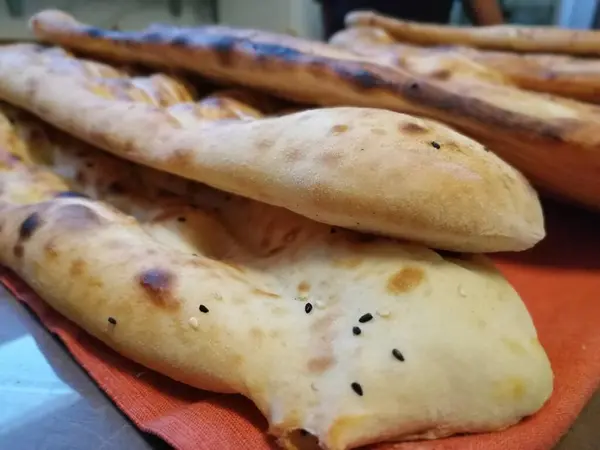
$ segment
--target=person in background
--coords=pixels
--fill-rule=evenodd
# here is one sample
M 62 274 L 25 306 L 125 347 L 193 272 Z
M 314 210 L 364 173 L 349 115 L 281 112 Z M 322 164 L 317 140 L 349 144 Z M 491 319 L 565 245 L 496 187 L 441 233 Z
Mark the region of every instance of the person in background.
M 329 39 L 335 33 L 345 28 L 344 19 L 347 13 L 356 10 L 373 10 L 385 15 L 407 20 L 429 23 L 448 23 L 454 0 L 318 0 L 322 7 L 325 38 Z M 475 25 L 496 25 L 504 22 L 502 10 L 498 0 L 462 0 L 463 6 L 467 15 Z

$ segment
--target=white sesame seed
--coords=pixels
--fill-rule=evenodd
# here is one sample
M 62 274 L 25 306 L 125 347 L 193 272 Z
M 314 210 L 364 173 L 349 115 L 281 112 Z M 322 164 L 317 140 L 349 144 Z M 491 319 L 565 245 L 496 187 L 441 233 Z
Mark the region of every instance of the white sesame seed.
M 389 317 L 391 315 L 390 311 L 386 310 L 379 310 L 375 313 L 377 313 L 377 315 L 383 318 Z
M 325 303 L 319 300 L 316 300 L 315 303 L 314 302 L 316 308 L 321 309 L 325 308 Z
M 458 290 L 459 295 L 462 297 L 466 297 L 466 293 L 461 285 L 459 285 Z
M 218 293 L 214 293 L 214 295 L 213 295 L 215 299 L 215 300 L 219 301 L 223 300 L 223 299 L 222 295 Z
M 195 329 L 197 329 L 199 324 L 198 325 L 198 321 L 195 317 L 191 317 L 188 322 L 191 327 Z

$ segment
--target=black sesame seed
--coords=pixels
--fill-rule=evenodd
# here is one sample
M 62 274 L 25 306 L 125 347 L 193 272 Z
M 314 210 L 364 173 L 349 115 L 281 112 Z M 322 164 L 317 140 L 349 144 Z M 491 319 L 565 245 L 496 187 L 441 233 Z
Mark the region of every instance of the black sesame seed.
M 356 394 L 360 396 L 363 396 L 363 391 L 362 387 L 359 383 L 355 382 L 353 382 L 352 384 L 351 382 L 351 387 Z
M 419 84 L 415 82 L 410 84 L 410 89 L 415 90 L 417 90 L 419 88 Z
M 202 313 L 208 313 L 209 311 L 209 310 L 205 305 L 201 305 L 200 304 L 199 309 Z
M 352 330 L 354 335 L 360 335 L 362 331 L 361 330 L 358 326 L 354 326 Z
M 113 325 L 116 325 L 117 323 L 116 319 L 112 317 L 108 317 L 108 322 Z
M 439 143 L 435 141 L 432 141 L 431 144 L 435 149 L 440 149 L 441 147 Z
M 178 217 L 178 222 L 186 222 L 186 218 L 184 217 Z
M 63 191 L 55 195 L 55 198 L 89 198 L 87 195 L 76 192 L 70 191 Z
M 308 314 L 312 311 L 313 307 L 314 306 L 310 303 L 306 303 L 304 308 L 306 313 Z
M 406 361 L 403 355 L 398 349 L 394 348 L 392 351 L 392 355 L 398 360 L 402 362 Z
M 368 313 L 366 313 L 360 317 L 358 321 L 361 323 L 366 323 L 372 320 L 373 318 L 372 314 Z

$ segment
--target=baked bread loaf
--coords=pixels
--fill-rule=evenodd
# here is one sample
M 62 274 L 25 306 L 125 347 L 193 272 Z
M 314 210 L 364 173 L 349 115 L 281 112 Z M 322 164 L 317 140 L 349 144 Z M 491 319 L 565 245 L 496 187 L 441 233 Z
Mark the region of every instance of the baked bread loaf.
M 454 81 L 481 81 L 499 84 L 512 84 L 528 90 L 549 93 L 595 103 L 600 102 L 600 59 L 584 58 L 550 54 L 523 54 L 508 52 L 480 50 L 473 48 L 455 46 L 421 47 L 396 41 L 391 35 L 381 28 L 357 26 L 338 32 L 330 39 L 330 43 L 381 62 L 399 66 L 426 76 L 437 77 L 446 77 L 455 76 Z
M 507 25 L 481 26 L 476 27 L 426 24 L 403 20 L 383 15 L 370 11 L 353 11 L 347 15 L 345 21 L 347 26 L 372 26 L 383 28 L 399 40 L 420 45 L 460 45 L 478 48 L 522 52 L 558 53 L 584 55 L 600 55 L 600 32 L 593 30 L 577 30 L 554 27 Z
M 481 256 L 446 257 L 420 246 L 365 236 L 313 222 L 290 212 L 164 175 L 165 186 L 184 184 L 194 203 L 152 187 L 154 173 L 86 146 L 17 111 L 3 108 L 12 120 L 3 122 L 0 151 L 0 262 L 15 271 L 56 310 L 123 355 L 179 381 L 210 391 L 243 394 L 253 401 L 270 422 L 269 431 L 291 448 L 295 432 L 303 429 L 314 435 L 325 449 L 342 450 L 385 440 L 443 437 L 456 433 L 499 430 L 538 410 L 552 391 L 552 372 L 525 306 L 504 278 Z M 93 198 L 78 197 L 73 188 Z
M 34 32 L 39 38 L 68 47 L 121 62 L 137 61 L 151 65 L 188 69 L 217 81 L 253 87 L 291 100 L 327 106 L 346 105 L 383 108 L 433 118 L 451 125 L 481 142 L 534 181 L 541 190 L 596 209 L 600 207 L 600 178 L 596 175 L 600 167 L 600 139 L 596 131 L 600 125 L 600 110 L 594 106 L 496 84 L 455 82 L 461 77 L 446 73 L 441 77 L 425 77 L 403 69 L 375 63 L 369 58 L 319 42 L 312 42 L 288 36 L 249 30 L 238 30 L 225 27 L 203 27 L 192 29 L 163 27 L 136 32 L 119 32 L 99 29 L 82 24 L 66 14 L 55 11 L 45 11 L 34 16 L 31 21 Z
M 441 124 L 385 110 L 358 108 L 314 109 L 278 117 L 256 119 L 258 112 L 245 113 L 244 120 L 209 120 L 202 112 L 202 105 L 190 102 L 181 85 L 159 89 L 161 76 L 108 78 L 86 75 L 101 69 L 85 69 L 98 63 L 76 60 L 64 52 L 39 46 L 0 48 L 0 97 L 32 112 L 61 129 L 124 158 L 249 198 L 285 208 L 324 223 L 422 242 L 432 247 L 458 251 L 480 252 L 522 250 L 531 247 L 544 237 L 543 215 L 537 195 L 523 176 L 481 145 Z M 151 80 L 168 101 L 148 101 Z

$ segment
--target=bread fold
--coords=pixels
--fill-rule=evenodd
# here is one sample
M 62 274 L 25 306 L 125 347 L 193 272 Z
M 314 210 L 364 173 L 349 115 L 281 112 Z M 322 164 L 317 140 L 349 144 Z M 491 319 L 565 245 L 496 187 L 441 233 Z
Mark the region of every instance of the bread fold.
M 437 122 L 379 109 L 348 107 L 313 109 L 277 117 L 261 117 L 260 111 L 244 109 L 242 120 L 230 120 L 241 115 L 240 108 L 223 116 L 206 118 L 202 104 L 189 101 L 190 95 L 183 84 L 164 80 L 160 74 L 148 77 L 133 77 L 103 64 L 76 58 L 57 48 L 18 45 L 0 48 L 0 98 L 33 112 L 37 116 L 87 142 L 126 159 L 258 201 L 285 208 L 322 223 L 420 242 L 435 248 L 474 252 L 515 251 L 531 247 L 544 237 L 543 215 L 537 194 L 522 175 L 480 144 Z

